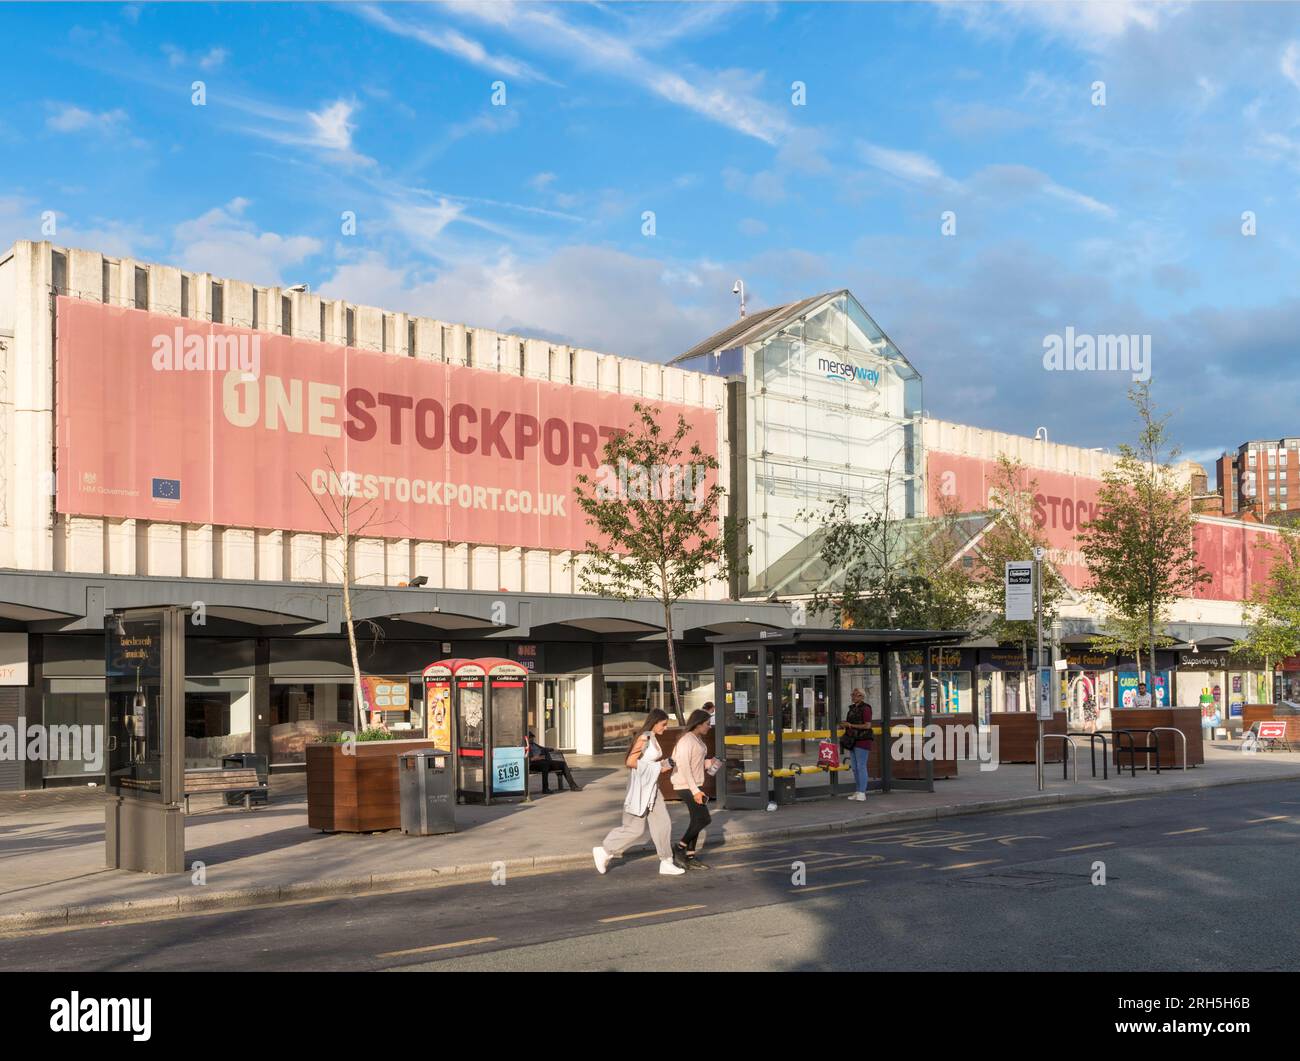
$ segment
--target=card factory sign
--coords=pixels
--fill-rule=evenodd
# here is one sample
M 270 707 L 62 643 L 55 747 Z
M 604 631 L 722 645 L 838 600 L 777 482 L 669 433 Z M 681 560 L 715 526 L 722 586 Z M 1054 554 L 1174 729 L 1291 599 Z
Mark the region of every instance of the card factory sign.
M 352 496 L 354 511 L 368 501 L 369 537 L 458 541 L 553 549 L 581 549 L 591 535 L 572 494 L 579 473 L 598 481 L 605 439 L 633 424 L 635 397 L 416 358 L 361 351 L 319 342 L 60 297 L 58 301 L 57 510 L 78 515 L 330 533 L 330 501 Z M 712 409 L 655 401 L 666 425 L 682 415 L 705 453 L 717 457 L 717 419 Z

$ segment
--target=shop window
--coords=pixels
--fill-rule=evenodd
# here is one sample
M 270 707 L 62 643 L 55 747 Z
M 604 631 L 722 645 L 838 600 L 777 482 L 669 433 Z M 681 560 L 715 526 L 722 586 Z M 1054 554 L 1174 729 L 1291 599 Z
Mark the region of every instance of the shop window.
M 253 715 L 251 681 L 246 678 L 220 678 L 188 677 L 185 682 L 185 768 L 219 767 L 223 756 L 239 752 L 253 752 Z
M 42 716 L 45 726 L 96 726 L 101 736 L 106 733 L 105 682 L 103 678 L 48 678 L 42 684 Z M 43 765 L 43 777 L 48 778 L 85 778 L 89 781 L 104 777 L 104 770 L 101 763 L 98 771 L 89 770 L 83 754 L 83 761 L 47 759 Z
M 272 765 L 305 762 L 305 746 L 320 736 L 353 728 L 353 687 L 350 679 L 277 681 L 271 685 L 270 708 L 271 761 Z
M 606 678 L 602 712 L 605 751 L 629 748 L 633 736 L 639 731 L 648 712 L 656 708 L 667 710 L 671 716 L 671 708 L 664 704 L 664 690 L 659 675 Z M 606 703 L 609 710 L 603 710 Z

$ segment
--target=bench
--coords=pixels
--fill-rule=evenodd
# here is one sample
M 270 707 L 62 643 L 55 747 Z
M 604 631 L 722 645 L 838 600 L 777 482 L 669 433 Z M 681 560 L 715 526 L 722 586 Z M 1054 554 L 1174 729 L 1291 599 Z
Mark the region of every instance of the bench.
M 184 793 L 185 813 L 189 814 L 189 803 L 191 795 L 202 795 L 238 792 L 243 794 L 245 809 L 250 811 L 253 794 L 267 791 L 268 786 L 260 781 L 256 768 L 211 769 L 187 770 L 184 774 Z

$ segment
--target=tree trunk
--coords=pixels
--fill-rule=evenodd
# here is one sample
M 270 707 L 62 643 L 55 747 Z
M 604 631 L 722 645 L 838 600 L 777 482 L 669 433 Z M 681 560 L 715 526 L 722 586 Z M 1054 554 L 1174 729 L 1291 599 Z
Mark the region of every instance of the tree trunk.
M 350 571 L 349 497 L 344 497 L 342 509 L 342 535 L 343 557 L 342 576 L 344 612 L 353 672 L 354 686 L 353 701 L 354 724 L 358 734 L 362 731 L 363 705 L 362 680 L 355 634 L 350 593 Z
M 1149 678 L 1149 691 L 1152 696 L 1153 707 L 1156 706 L 1156 658 L 1155 635 L 1155 607 L 1153 601 L 1148 601 L 1148 626 L 1150 667 Z
M 678 685 L 678 676 L 674 642 L 674 635 L 671 614 L 671 603 L 664 603 L 665 627 L 673 709 L 677 719 L 679 726 L 685 727 L 685 719 L 681 708 Z

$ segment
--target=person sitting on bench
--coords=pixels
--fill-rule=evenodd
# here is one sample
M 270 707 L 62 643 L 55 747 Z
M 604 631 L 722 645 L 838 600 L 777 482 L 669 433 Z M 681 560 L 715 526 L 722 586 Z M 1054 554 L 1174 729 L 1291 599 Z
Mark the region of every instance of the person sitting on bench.
M 565 780 L 573 791 L 580 791 L 581 787 L 574 778 L 562 753 L 537 743 L 534 732 L 528 731 L 530 771 L 541 773 L 543 794 L 550 794 L 549 779 L 551 773 L 559 774 L 557 781 L 559 790 L 563 792 Z

